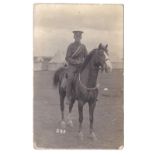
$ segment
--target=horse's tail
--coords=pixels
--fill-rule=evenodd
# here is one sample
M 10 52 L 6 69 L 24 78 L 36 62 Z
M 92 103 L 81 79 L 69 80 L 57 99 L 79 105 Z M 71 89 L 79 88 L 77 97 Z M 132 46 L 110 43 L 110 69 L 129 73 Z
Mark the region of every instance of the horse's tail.
M 61 80 L 62 77 L 65 69 L 65 67 L 62 67 L 57 70 L 56 71 L 54 74 L 53 81 L 53 85 L 56 87 Z

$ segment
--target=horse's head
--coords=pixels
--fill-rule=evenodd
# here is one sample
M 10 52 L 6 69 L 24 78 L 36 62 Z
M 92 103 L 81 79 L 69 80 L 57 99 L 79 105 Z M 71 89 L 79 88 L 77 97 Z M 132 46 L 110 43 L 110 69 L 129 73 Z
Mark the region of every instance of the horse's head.
M 105 70 L 105 72 L 111 72 L 112 70 L 112 66 L 111 62 L 109 58 L 108 48 L 108 44 L 107 43 L 104 47 L 104 45 L 100 43 L 97 49 L 96 50 L 94 57 L 94 65 L 102 70 L 102 71 Z

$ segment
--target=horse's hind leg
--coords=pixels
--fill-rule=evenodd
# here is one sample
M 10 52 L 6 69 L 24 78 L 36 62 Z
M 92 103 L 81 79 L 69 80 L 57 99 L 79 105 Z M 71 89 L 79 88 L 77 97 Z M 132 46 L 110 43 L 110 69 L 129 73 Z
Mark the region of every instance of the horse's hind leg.
M 71 118 L 71 114 L 72 110 L 75 100 L 73 99 L 72 98 L 71 103 L 69 106 L 69 113 L 67 117 L 67 125 L 71 127 L 73 127 L 73 123 Z
M 64 128 L 65 128 L 66 125 L 64 117 L 64 102 L 65 94 L 64 93 L 60 93 L 60 102 L 61 116 L 61 127 Z
M 95 106 L 96 106 L 96 105 L 95 101 L 94 103 L 89 103 L 89 113 L 90 127 L 90 136 L 89 137 L 94 140 L 97 140 L 97 138 L 94 131 L 93 126 L 93 122 L 94 118 L 93 118 Z

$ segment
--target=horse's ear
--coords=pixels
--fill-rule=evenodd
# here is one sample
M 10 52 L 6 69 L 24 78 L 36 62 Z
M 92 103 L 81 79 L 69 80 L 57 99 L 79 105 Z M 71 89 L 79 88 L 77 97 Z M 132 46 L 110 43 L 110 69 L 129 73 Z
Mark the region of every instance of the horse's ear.
M 100 43 L 98 47 L 98 49 L 102 49 L 103 47 L 102 43 Z
M 105 49 L 107 49 L 108 45 L 107 43 L 105 46 Z

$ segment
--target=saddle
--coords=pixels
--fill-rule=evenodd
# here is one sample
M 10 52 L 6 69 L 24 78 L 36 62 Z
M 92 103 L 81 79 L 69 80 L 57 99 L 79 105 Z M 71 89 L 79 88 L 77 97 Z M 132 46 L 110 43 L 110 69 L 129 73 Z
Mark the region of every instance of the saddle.
M 66 65 L 64 67 L 66 71 L 65 72 L 62 78 L 61 83 L 61 87 L 64 89 L 66 89 L 67 81 L 68 76 L 67 73 L 68 68 L 69 70 L 68 65 L 64 64 Z M 80 70 L 79 66 L 76 71 L 75 70 L 74 75 L 72 83 L 72 89 L 75 88 L 75 82 L 78 76 L 78 74 Z

